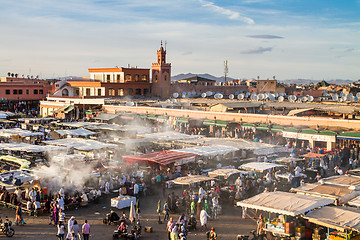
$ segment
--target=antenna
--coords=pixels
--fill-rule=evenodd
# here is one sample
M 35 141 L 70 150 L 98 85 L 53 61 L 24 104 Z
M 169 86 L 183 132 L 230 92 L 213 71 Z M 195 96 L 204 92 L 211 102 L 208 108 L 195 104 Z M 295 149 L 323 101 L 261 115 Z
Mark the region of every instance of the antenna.
M 167 41 L 165 41 L 165 50 L 166 52 Z
M 227 79 L 228 67 L 228 60 L 225 60 L 224 63 L 224 69 L 225 81 L 225 85 L 227 83 Z

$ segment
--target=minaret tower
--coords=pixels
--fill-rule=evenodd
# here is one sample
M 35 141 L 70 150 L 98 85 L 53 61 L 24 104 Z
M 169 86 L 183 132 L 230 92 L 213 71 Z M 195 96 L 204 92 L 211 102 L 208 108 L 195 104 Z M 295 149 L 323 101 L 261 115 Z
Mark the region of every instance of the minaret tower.
M 157 63 L 153 63 L 152 66 L 152 95 L 155 96 L 163 98 L 170 98 L 171 73 L 171 65 L 170 63 L 166 63 L 166 41 L 165 44 L 165 51 L 163 47 L 162 41 L 161 40 L 161 45 L 159 50 L 157 50 Z

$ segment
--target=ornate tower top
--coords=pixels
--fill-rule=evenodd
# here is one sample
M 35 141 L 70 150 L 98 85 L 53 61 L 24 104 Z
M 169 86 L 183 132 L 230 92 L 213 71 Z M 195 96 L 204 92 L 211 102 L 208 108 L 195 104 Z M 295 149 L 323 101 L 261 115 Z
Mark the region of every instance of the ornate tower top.
M 166 64 L 166 50 L 164 50 L 162 41 L 161 40 L 161 45 L 159 50 L 157 50 L 157 63 L 160 64 Z M 165 43 L 165 49 L 166 47 L 166 41 Z

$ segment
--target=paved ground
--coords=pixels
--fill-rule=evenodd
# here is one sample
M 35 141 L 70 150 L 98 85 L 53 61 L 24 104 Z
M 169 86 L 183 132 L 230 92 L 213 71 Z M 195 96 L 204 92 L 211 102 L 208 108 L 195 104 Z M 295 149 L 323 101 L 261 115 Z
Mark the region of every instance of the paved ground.
M 87 207 L 65 212 L 67 217 L 75 216 L 79 223 L 83 224 L 84 220 L 87 219 L 91 226 L 91 240 L 112 239 L 112 233 L 116 226 L 102 225 L 102 218 L 110 211 L 110 198 L 115 195 L 108 195 L 98 204 L 91 204 Z M 236 208 L 227 204 L 223 204 L 223 214 L 219 216 L 218 220 L 208 222 L 208 227 L 215 227 L 218 234 L 218 239 L 235 239 L 238 233 L 247 234 L 256 227 L 255 220 L 250 218 L 244 219 L 241 218 L 241 208 Z M 58 239 L 55 235 L 57 230 L 55 226 L 48 225 L 49 221 L 48 216 L 32 217 L 24 214 L 24 218 L 27 224 L 23 226 L 14 226 L 16 233 L 11 239 L 20 239 L 39 240 Z M 141 220 L 142 226 L 153 226 L 154 233 L 142 233 L 142 239 L 158 239 L 156 240 L 168 239 L 165 230 L 165 224 L 158 224 L 158 215 L 156 214 L 157 204 L 161 193 L 141 198 Z M 9 216 L 13 221 L 15 217 L 15 210 L 0 207 L 0 217 Z M 195 231 L 188 234 L 188 239 L 206 239 L 205 231 Z M 0 232 L 0 239 L 6 239 L 5 235 Z M 120 216 L 122 210 L 116 210 Z M 129 208 L 124 210 L 128 215 Z M 253 211 L 248 211 L 250 215 Z M 175 215 L 176 219 L 180 215 Z M 174 189 L 178 191 L 182 189 Z

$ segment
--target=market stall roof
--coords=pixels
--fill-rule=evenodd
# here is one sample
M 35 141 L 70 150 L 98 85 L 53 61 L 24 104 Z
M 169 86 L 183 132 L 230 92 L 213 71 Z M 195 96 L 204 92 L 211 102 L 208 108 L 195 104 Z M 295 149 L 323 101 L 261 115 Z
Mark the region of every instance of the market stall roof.
M 55 124 L 60 126 L 64 126 L 77 128 L 82 127 L 94 126 L 101 125 L 106 125 L 106 123 L 102 123 L 88 122 L 56 122 Z
M 326 154 L 314 153 L 308 153 L 300 156 L 303 156 L 301 157 L 308 158 L 320 158 L 326 156 Z
M 336 185 L 346 186 L 348 187 L 352 186 L 356 186 L 360 187 L 360 178 L 359 176 L 351 175 L 335 175 L 337 176 L 333 176 L 326 178 L 325 178 L 322 180 L 326 183 L 330 183 Z
M 100 120 L 109 121 L 116 118 L 120 116 L 122 114 L 117 114 L 103 113 L 99 113 L 98 116 L 94 117 L 95 120 Z
M 303 161 L 304 159 L 299 158 L 285 157 L 283 158 L 278 158 L 274 160 L 277 162 L 290 163 L 299 161 Z
M 26 130 L 25 130 L 18 128 L 13 128 L 9 129 L 0 129 L 0 134 L 1 136 L 9 138 L 9 137 L 14 136 L 28 137 L 37 136 L 43 136 L 44 134 L 40 132 L 34 132 Z
M 216 179 L 207 176 L 199 175 L 189 175 L 191 176 L 186 176 L 177 178 L 171 181 L 174 182 L 175 184 L 184 185 L 188 185 L 192 184 L 207 181 L 214 180 Z
M 55 146 L 35 145 L 23 143 L 0 143 L 0 149 L 3 150 L 19 151 L 26 152 L 41 152 L 60 151 L 66 151 L 66 148 L 62 147 Z
M 262 162 L 249 162 L 251 163 L 247 163 L 240 166 L 239 168 L 244 169 L 258 171 L 263 171 L 277 167 L 285 167 L 285 165 L 275 164 L 276 163 Z
M 156 141 L 170 141 L 184 139 L 190 139 L 199 138 L 202 136 L 196 135 L 190 135 L 176 132 L 170 131 L 166 131 L 168 132 L 161 132 L 138 135 L 144 138 L 150 138 L 155 140 Z
M 209 177 L 225 176 L 223 177 L 227 178 L 230 177 L 232 175 L 237 174 L 239 175 L 244 174 L 248 174 L 248 172 L 246 171 L 241 171 L 237 169 L 216 169 L 216 170 L 209 172 L 208 173 Z
M 289 152 L 292 150 L 285 147 L 268 147 L 266 148 L 255 149 L 253 152 L 255 155 L 268 155 L 284 152 Z
M 307 108 L 303 109 L 298 109 L 290 110 L 287 116 L 293 116 L 298 114 L 301 113 L 309 111 L 314 110 L 314 108 Z
M 197 155 L 192 153 L 188 153 L 173 151 L 166 150 L 162 151 L 158 151 L 142 154 L 130 156 L 123 156 L 123 160 L 124 160 L 128 162 L 132 162 L 143 161 L 151 163 L 156 163 L 161 165 L 165 165 L 173 163 L 184 164 L 186 163 L 195 161 L 195 157 L 199 155 Z
M 257 195 L 251 198 L 241 201 L 237 202 L 237 206 L 246 207 L 260 210 L 270 212 L 292 216 L 297 216 L 304 213 L 316 208 L 322 207 L 333 203 L 335 200 L 312 196 L 302 195 L 293 193 L 285 192 L 266 192 Z
M 10 186 L 14 186 L 14 181 L 12 180 L 16 179 L 21 180 L 17 183 L 18 185 L 17 186 L 21 185 L 26 182 L 36 179 L 36 178 L 32 171 L 25 169 L 22 169 L 18 170 L 13 170 L 0 173 L 0 183 L 1 185 Z
M 354 189 L 344 186 L 335 185 L 331 184 L 309 183 L 306 184 L 297 188 L 292 188 L 291 190 L 299 194 L 312 195 L 321 197 L 334 199 L 338 199 L 340 204 L 343 204 L 354 198 L 358 196 L 360 192 L 359 192 Z
M 31 163 L 31 162 L 25 159 L 23 159 L 15 157 L 8 155 L 2 155 L 1 157 L 0 155 L 0 159 L 1 163 L 3 160 L 5 163 L 14 164 L 18 165 L 20 168 L 29 168 Z
M 61 130 L 56 130 L 54 131 L 62 136 L 66 135 L 77 136 L 85 136 L 92 135 L 96 134 L 96 133 L 83 128 L 79 128 L 77 129 Z
M 62 147 L 73 148 L 78 150 L 87 151 L 96 150 L 108 148 L 114 148 L 112 149 L 118 148 L 118 146 L 114 144 L 103 143 L 103 142 L 93 140 L 89 139 L 77 138 L 68 138 L 64 139 L 52 140 L 44 141 L 45 144 L 51 145 L 64 146 Z
M 71 161 L 82 160 L 80 161 L 84 160 L 85 156 L 86 155 L 80 154 L 72 154 L 66 155 L 60 154 L 62 155 L 56 155 L 51 158 L 51 160 L 56 161 L 60 161 L 73 160 Z
M 358 232 L 360 231 L 360 212 L 356 209 L 349 207 L 334 207 L 326 206 L 322 208 L 312 212 L 307 213 L 304 218 L 309 220 L 311 222 L 324 227 L 334 228 L 340 231 L 344 231 L 348 229 L 354 230 Z
M 214 145 L 210 146 L 204 146 L 192 147 L 180 149 L 172 150 L 175 151 L 182 152 L 191 153 L 203 156 L 213 156 L 226 154 L 232 152 L 238 151 L 240 149 L 231 146 L 219 145 Z
M 349 201 L 347 204 L 351 206 L 360 207 L 360 196 L 357 196 L 357 197 Z

